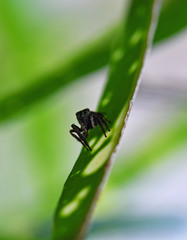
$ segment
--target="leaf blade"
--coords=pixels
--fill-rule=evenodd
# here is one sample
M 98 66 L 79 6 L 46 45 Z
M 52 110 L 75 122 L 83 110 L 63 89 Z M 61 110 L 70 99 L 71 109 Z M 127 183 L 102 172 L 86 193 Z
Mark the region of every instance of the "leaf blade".
M 80 51 L 75 53 L 71 58 L 66 61 L 66 63 L 62 63 L 58 68 L 53 70 L 44 76 L 35 81 L 32 85 L 27 86 L 17 92 L 11 94 L 0 100 L 0 122 L 3 122 L 12 118 L 14 115 L 23 111 L 37 102 L 51 95 L 68 84 L 77 80 L 81 77 L 99 69 L 105 66 L 108 62 L 112 40 L 116 32 L 119 27 L 119 23 L 118 25 L 112 27 L 109 31 L 97 39 L 97 40 L 90 43 L 83 47 Z M 163 10 L 159 22 L 158 28 L 155 35 L 154 43 L 157 43 L 173 35 L 177 32 L 184 29 L 186 26 L 187 18 L 187 14 L 181 14 L 180 21 L 176 22 L 176 7 L 178 12 L 181 10 L 185 12 L 187 9 L 187 5 L 186 0 L 176 1 L 178 0 L 174 0 L 166 6 Z M 175 19 L 175 24 L 170 24 L 173 19 Z
M 88 221 L 100 192 L 104 181 L 108 173 L 113 160 L 114 154 L 119 141 L 124 124 L 128 117 L 131 102 L 142 67 L 145 58 L 148 42 L 150 43 L 150 37 L 153 33 L 152 28 L 154 20 L 152 19 L 156 1 L 145 0 L 145 1 L 134 0 L 132 4 L 131 9 L 126 24 L 123 29 L 121 38 L 117 46 L 117 50 L 113 51 L 110 74 L 108 81 L 98 106 L 98 111 L 107 113 L 107 118 L 112 121 L 111 127 L 111 131 L 106 140 L 99 129 L 93 129 L 88 138 L 88 140 L 93 150 L 91 153 L 83 149 L 70 174 L 66 182 L 55 213 L 55 222 L 53 232 L 53 240 L 64 239 L 82 239 L 88 225 Z M 142 30 L 140 36 L 138 32 Z M 135 65 L 134 61 L 139 61 Z M 121 52 L 115 52 L 120 49 Z
M 135 152 L 128 156 L 122 161 L 120 161 L 119 168 L 115 169 L 114 170 L 109 181 L 109 186 L 112 188 L 120 187 L 136 179 L 137 176 L 141 175 L 142 172 L 146 172 L 148 170 L 153 166 L 164 159 L 179 148 L 186 142 L 187 136 L 186 116 L 181 115 L 183 116 L 177 119 L 177 121 L 173 123 L 168 126 L 168 124 L 163 127 L 140 146 Z

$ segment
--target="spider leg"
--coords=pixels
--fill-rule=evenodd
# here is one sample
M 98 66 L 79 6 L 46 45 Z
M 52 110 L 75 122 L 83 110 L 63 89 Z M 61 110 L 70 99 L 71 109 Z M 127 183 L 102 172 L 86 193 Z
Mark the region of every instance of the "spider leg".
M 86 127 L 82 124 L 81 127 L 81 129 L 79 128 L 83 133 L 82 134 L 84 137 L 85 139 L 88 135 L 88 131 Z M 75 126 L 76 126 L 76 125 L 75 124 Z
M 103 122 L 101 117 L 96 114 L 95 115 L 94 117 L 96 118 L 98 124 L 101 128 L 101 129 L 103 132 L 105 137 L 107 137 L 106 132 L 105 134 L 105 130 L 103 126 Z
M 101 118 L 109 123 L 111 123 L 111 121 L 105 118 L 106 117 L 102 114 L 104 113 L 99 113 L 101 112 L 97 113 Z
M 91 117 L 91 123 L 92 125 L 92 121 L 95 125 L 94 121 L 94 117 L 95 118 L 98 124 L 101 128 L 105 136 L 106 137 L 107 137 L 105 131 L 104 126 L 103 128 L 103 123 L 109 132 L 110 130 L 106 122 L 106 121 L 110 121 L 106 119 L 106 120 L 105 122 L 105 118 L 102 113 L 93 112 L 93 115 Z
M 104 124 L 108 131 L 110 131 L 109 126 L 108 126 L 107 122 L 110 123 L 111 121 L 105 118 L 103 114 L 101 113 L 96 113 L 98 114 L 100 119 L 101 119 L 102 123 Z
M 95 114 L 93 114 L 90 116 L 90 120 L 92 128 L 94 128 L 95 127 L 95 123 L 94 118 Z
M 86 149 L 91 151 L 92 150 L 89 145 L 87 141 L 86 142 L 86 138 L 82 135 L 81 131 L 82 131 L 80 128 L 73 124 L 71 126 L 73 129 L 70 130 L 70 134 L 80 142 Z M 75 133 L 78 135 L 73 134 Z
M 98 123 L 102 130 L 105 136 L 106 138 L 107 136 L 105 132 L 105 130 L 101 121 L 98 122 Z
M 108 131 L 110 131 L 110 130 L 107 123 L 106 122 L 104 118 L 101 118 L 102 123 L 104 124 Z
M 85 144 L 83 140 L 82 142 L 82 139 L 78 137 L 78 136 L 74 134 L 74 132 L 77 133 L 75 130 L 70 130 L 70 134 L 75 138 L 88 150 L 89 150 L 87 146 Z

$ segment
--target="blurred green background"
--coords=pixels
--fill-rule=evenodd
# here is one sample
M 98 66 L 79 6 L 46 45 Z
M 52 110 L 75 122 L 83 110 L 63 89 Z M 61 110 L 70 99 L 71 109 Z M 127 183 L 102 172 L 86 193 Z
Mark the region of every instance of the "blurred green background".
M 187 165 L 186 160 L 187 128 L 186 124 L 187 112 L 186 108 L 187 72 L 186 65 L 187 57 L 187 33 L 184 31 L 171 39 L 156 46 L 152 52 L 144 71 L 143 80 L 131 115 L 121 145 L 109 182 L 99 202 L 92 227 L 88 239 L 177 239 L 187 239 L 186 220 L 187 208 L 186 173 Z M 70 124 L 76 123 L 75 112 L 86 107 L 94 110 L 104 85 L 108 69 L 104 69 L 83 78 L 39 102 L 19 115 L 2 123 L 0 127 L 0 239 L 49 239 L 53 214 L 64 183 L 79 153 L 81 146 L 69 134 Z M 0 51 L 1 55 L 0 82 L 0 100 L 9 95 L 33 83 L 65 61 L 68 56 L 107 29 L 116 21 L 120 19 L 124 5 L 122 0 L 116 1 L 54 0 L 27 1 L 21 0 L 0 0 Z

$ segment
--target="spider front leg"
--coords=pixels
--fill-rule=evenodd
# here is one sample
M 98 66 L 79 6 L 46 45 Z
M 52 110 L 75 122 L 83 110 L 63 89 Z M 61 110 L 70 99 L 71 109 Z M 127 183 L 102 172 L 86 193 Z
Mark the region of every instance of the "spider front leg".
M 75 138 L 88 150 L 92 151 L 92 150 L 89 145 L 87 141 L 86 142 L 86 138 L 82 135 L 81 131 L 82 133 L 82 131 L 79 127 L 74 124 L 71 125 L 72 129 L 70 130 L 70 134 Z M 75 133 L 77 134 L 74 134 Z

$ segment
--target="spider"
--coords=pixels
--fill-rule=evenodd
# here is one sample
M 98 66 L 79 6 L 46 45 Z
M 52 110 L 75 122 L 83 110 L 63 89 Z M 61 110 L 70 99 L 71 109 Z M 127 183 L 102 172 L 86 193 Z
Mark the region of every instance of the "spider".
M 80 128 L 74 124 L 71 125 L 72 129 L 70 130 L 70 134 L 75 138 L 88 150 L 92 151 L 92 150 L 88 143 L 86 139 L 88 135 L 88 130 L 92 129 L 96 126 L 99 125 L 104 134 L 105 137 L 107 137 L 105 131 L 104 126 L 106 127 L 108 131 L 110 131 L 109 126 L 108 128 L 107 122 L 111 122 L 105 118 L 102 113 L 90 111 L 88 108 L 86 108 L 76 113 L 76 116 L 81 128 Z

